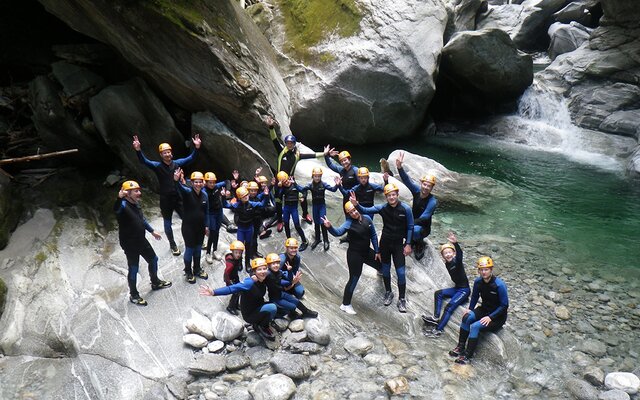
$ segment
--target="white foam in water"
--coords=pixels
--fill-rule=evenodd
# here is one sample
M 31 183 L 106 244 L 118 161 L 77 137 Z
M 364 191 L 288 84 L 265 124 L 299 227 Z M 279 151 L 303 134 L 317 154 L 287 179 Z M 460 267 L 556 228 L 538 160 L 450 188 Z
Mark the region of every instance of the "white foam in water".
M 499 126 L 499 132 L 494 132 L 493 136 L 505 141 L 520 144 L 524 144 L 538 150 L 559 153 L 576 162 L 595 166 L 609 170 L 622 170 L 624 166 L 624 154 L 629 144 L 628 139 L 595 131 L 586 130 L 573 125 L 568 108 L 564 99 L 556 95 L 532 86 L 520 97 L 517 115 L 503 118 Z

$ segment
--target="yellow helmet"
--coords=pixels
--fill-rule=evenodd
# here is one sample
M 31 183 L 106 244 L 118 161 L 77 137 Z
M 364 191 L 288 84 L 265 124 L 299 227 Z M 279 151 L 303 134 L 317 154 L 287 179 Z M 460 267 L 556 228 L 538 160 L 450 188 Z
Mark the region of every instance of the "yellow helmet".
M 420 179 L 421 182 L 425 182 L 425 181 L 430 183 L 433 185 L 437 184 L 436 183 L 436 178 L 435 176 L 430 174 L 425 174 L 427 175 L 423 175 Z
M 269 253 L 268 255 L 267 253 L 266 260 L 267 264 L 270 264 L 276 262 L 280 262 L 280 257 L 278 254 L 274 253 Z
M 245 249 L 244 243 L 238 240 L 235 240 L 231 242 L 229 249 L 233 251 L 234 250 L 240 250 L 244 251 Z
M 161 153 L 166 150 L 172 150 L 172 147 L 167 143 L 161 143 L 158 148 L 158 152 Z
M 299 243 L 298 243 L 297 239 L 293 238 L 286 238 L 284 246 L 287 247 L 299 247 Z
M 267 177 L 265 176 L 258 176 L 257 181 L 262 184 L 263 183 L 267 183 L 268 181 Z
M 312 176 L 315 175 L 323 175 L 323 171 L 322 168 L 318 167 L 314 167 L 312 171 Z
M 346 158 L 351 158 L 351 156 L 349 152 L 345 150 L 346 151 L 342 151 L 338 154 L 338 158 L 340 162 L 341 161 Z
M 251 259 L 250 265 L 251 263 L 251 268 L 254 270 L 258 268 L 259 267 L 266 267 L 267 265 L 267 263 L 265 259 L 263 258 L 256 258 L 252 260 Z
M 393 183 L 388 183 L 388 184 L 384 186 L 384 195 L 386 195 L 394 191 L 397 192 L 399 192 L 399 188 Z
M 483 256 L 478 259 L 477 264 L 477 268 L 493 268 L 494 264 L 493 259 L 487 256 Z
M 136 189 L 140 189 L 140 186 L 136 181 L 131 180 L 123 182 L 121 189 L 121 190 L 125 191 Z
M 217 177 L 216 177 L 215 173 L 211 172 L 206 172 L 204 176 L 204 180 L 207 181 L 217 181 Z
M 258 183 L 254 181 L 250 181 L 247 188 L 250 190 L 258 190 L 259 188 L 259 187 Z
M 247 188 L 243 187 L 238 187 L 236 190 L 236 196 L 239 200 L 240 199 L 248 195 L 249 193 Z
M 357 176 L 360 177 L 367 177 L 369 176 L 369 172 L 368 168 L 364 167 L 359 167 L 361 168 L 358 168 Z
M 201 172 L 197 171 L 193 171 L 190 176 L 190 180 L 204 180 L 204 176 Z
M 344 209 L 346 213 L 349 213 L 355 209 L 357 209 L 356 208 L 351 201 L 347 201 L 344 205 Z
M 284 171 L 279 171 L 281 172 L 278 172 L 276 177 L 279 182 L 282 182 L 288 179 L 289 179 L 289 175 Z
M 444 243 L 440 248 L 440 253 L 442 253 L 446 248 L 451 249 L 455 252 L 456 252 L 455 247 L 452 243 Z

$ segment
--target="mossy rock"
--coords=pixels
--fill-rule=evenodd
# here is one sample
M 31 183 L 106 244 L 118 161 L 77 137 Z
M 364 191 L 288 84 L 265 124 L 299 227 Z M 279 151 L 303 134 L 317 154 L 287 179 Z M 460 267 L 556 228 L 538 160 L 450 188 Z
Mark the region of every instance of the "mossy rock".
M 331 55 L 313 52 L 312 47 L 320 43 L 332 35 L 337 35 L 341 37 L 350 37 L 360 32 L 360 25 L 363 15 L 363 9 L 353 0 L 277 0 L 278 4 L 284 17 L 285 30 L 288 42 L 288 51 L 299 60 L 309 63 L 325 63 L 333 60 Z

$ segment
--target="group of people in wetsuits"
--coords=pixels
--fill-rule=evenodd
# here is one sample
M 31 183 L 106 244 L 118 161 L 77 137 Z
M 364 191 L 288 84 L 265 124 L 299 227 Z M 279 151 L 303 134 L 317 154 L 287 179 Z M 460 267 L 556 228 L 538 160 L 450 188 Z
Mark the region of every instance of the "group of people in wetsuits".
M 388 173 L 384 174 L 384 187 L 369 181 L 369 169 L 352 165 L 350 152 L 339 152 L 327 145 L 321 153 L 300 154 L 294 135 L 287 135 L 282 146 L 275 131 L 277 123 L 269 116 L 265 121 L 278 155 L 276 178 L 270 181 L 257 170 L 253 180 L 241 182 L 236 170 L 231 181 L 218 182 L 214 173 L 191 172 L 189 185 L 181 168 L 194 159 L 202 141 L 197 134 L 193 139 L 194 148 L 188 157 L 174 160 L 170 144 L 164 143 L 159 146 L 160 162 L 148 160 L 141 152 L 139 139 L 134 135 L 133 146 L 142 162 L 154 171 L 160 185 L 160 207 L 169 244 L 173 255 L 180 255 L 171 227 L 172 214 L 175 210 L 182 219 L 182 233 L 185 245 L 184 256 L 186 281 L 192 283 L 209 277 L 200 264 L 201 248 L 205 247 L 207 262 L 220 258 L 216 253 L 224 206 L 234 211 L 238 239 L 230 244 L 230 252 L 225 255 L 224 287 L 213 289 L 206 285 L 200 287 L 200 295 L 232 295 L 227 310 L 236 315 L 240 309 L 242 316 L 266 339 L 274 339 L 269 324 L 279 314 L 293 318 L 318 316 L 300 301 L 305 293 L 300 281 L 300 252 L 307 248 L 308 242 L 300 224 L 297 204 L 301 204 L 303 220 L 314 224 L 315 236 L 312 249 L 323 243 L 325 252 L 330 247 L 328 235 L 343 236 L 346 232 L 348 277 L 340 309 L 349 314 L 357 314 L 351 303 L 364 263 L 374 268 L 382 275 L 385 289 L 383 304 L 389 306 L 394 298 L 391 285 L 391 260 L 396 270 L 398 294 L 397 309 L 406 314 L 406 257 L 413 253 L 418 261 L 424 254 L 424 238 L 430 234 L 432 217 L 438 202 L 431 193 L 437 178 L 428 174 L 421 176 L 419 183 L 412 180 L 403 168 L 404 152 L 397 157 L 396 166 L 401 180 L 410 189 L 413 199 L 411 206 L 399 200 L 399 186 L 388 182 Z M 492 274 L 493 260 L 485 256 L 478 261 L 478 275 L 471 292 L 462 261 L 462 251 L 455 235 L 450 233 L 446 244 L 441 247 L 441 254 L 455 287 L 435 292 L 433 316 L 421 316 L 427 326 L 433 326 L 424 333 L 431 337 L 439 337 L 454 311 L 471 296 L 469 308 L 465 309 L 457 347 L 449 353 L 463 364 L 473 356 L 480 330 L 499 330 L 506 320 L 508 301 L 505 283 Z M 127 257 L 130 299 L 133 304 L 146 305 L 135 287 L 140 255 L 148 262 L 152 290 L 158 290 L 171 286 L 171 282 L 160 280 L 157 275 L 157 257 L 144 235 L 146 229 L 159 241 L 160 236 L 144 219 L 139 203 L 141 192 L 136 181 L 126 181 L 121 188 L 115 208 L 120 227 L 120 243 Z M 322 180 L 322 167 L 313 168 L 311 182 L 303 187 L 293 179 L 299 159 L 325 157 L 326 165 L 338 174 L 332 186 Z M 275 224 L 278 230 L 286 231 L 285 252 L 281 254 L 270 253 L 264 259 L 257 249 L 257 238 L 269 236 Z M 335 228 L 326 216 L 325 190 L 342 192 L 346 222 Z M 380 213 L 383 225 L 379 242 L 373 220 Z M 386 201 L 382 204 L 374 204 L 375 192 L 383 192 Z M 289 223 L 292 218 L 301 242 L 291 236 Z M 308 213 L 307 192 L 311 192 L 312 214 Z M 243 264 L 250 276 L 240 281 Z M 451 298 L 441 315 L 443 300 Z M 268 291 L 269 303 L 263 298 Z M 474 309 L 481 297 L 483 303 Z M 209 238 L 203 246 L 205 234 Z

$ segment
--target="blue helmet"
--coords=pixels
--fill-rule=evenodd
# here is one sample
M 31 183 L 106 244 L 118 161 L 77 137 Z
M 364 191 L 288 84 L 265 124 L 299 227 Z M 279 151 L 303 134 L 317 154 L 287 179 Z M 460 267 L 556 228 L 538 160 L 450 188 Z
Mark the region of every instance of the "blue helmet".
M 296 137 L 293 135 L 287 135 L 284 140 L 285 144 L 287 142 L 293 142 L 295 145 L 296 141 Z

